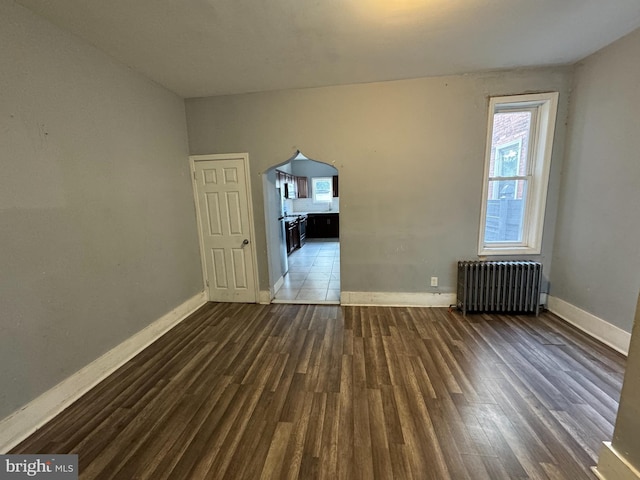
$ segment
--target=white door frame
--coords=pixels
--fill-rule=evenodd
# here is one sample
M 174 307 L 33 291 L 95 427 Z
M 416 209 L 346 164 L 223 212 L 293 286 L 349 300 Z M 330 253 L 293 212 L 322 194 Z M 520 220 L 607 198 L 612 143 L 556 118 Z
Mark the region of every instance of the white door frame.
M 256 237 L 255 233 L 252 194 L 250 170 L 248 153 L 227 153 L 223 154 L 189 155 L 192 186 L 196 213 L 203 284 L 207 300 L 210 300 L 209 289 L 206 283 L 207 279 L 203 233 L 203 228 L 201 221 L 200 210 L 197 191 L 197 184 L 195 174 L 195 163 L 199 161 L 236 160 L 240 159 L 243 160 L 244 165 L 248 207 L 248 211 L 251 241 L 250 240 L 249 245 L 254 272 L 254 288 L 255 302 L 259 303 L 259 279 L 257 263 Z

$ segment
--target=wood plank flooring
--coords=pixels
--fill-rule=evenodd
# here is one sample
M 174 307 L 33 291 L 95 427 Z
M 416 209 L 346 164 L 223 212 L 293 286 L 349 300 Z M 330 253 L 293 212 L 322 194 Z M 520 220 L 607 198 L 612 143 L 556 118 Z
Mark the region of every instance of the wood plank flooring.
M 446 309 L 279 305 L 217 304 L 209 303 L 141 353 L 16 448 L 11 453 L 78 453 L 82 479 L 438 479 L 591 479 L 601 442 L 611 438 L 626 359 L 547 313 L 534 317 L 460 314 Z

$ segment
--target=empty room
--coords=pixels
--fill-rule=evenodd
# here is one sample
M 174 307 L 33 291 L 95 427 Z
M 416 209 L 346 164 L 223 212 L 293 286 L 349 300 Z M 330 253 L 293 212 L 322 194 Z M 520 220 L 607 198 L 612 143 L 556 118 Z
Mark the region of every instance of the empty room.
M 633 329 L 640 316 L 640 121 L 640 5 L 637 0 L 452 2 L 443 0 L 250 2 L 225 0 L 106 2 L 95 0 L 8 0 L 0 2 L 0 382 L 0 478 L 45 478 L 53 468 L 61 478 L 174 479 L 334 478 L 349 479 L 640 479 L 640 334 Z

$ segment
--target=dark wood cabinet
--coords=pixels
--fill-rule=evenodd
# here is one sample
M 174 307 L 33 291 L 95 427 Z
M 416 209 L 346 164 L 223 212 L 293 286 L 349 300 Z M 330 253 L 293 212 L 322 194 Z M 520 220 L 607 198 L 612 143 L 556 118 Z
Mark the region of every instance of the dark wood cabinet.
M 297 192 L 297 198 L 308 198 L 308 181 L 307 177 L 296 176 Z
M 301 198 L 308 198 L 308 178 L 306 177 L 296 176 L 276 169 L 276 188 L 280 188 L 284 197 L 288 199 Z
M 286 238 L 287 254 L 291 254 L 293 251 L 301 246 L 300 239 L 300 234 L 298 222 L 294 221 L 295 222 L 285 222 Z
M 325 214 L 309 214 L 307 220 L 307 225 L 306 234 L 307 238 L 339 238 L 339 213 L 327 213 Z

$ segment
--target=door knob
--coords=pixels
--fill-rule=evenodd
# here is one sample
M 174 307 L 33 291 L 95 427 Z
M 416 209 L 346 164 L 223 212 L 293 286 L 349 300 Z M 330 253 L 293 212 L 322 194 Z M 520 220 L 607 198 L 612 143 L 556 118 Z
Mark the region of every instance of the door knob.
M 242 248 L 244 248 L 244 246 L 249 244 L 249 240 L 248 239 L 244 239 L 242 243 Z

